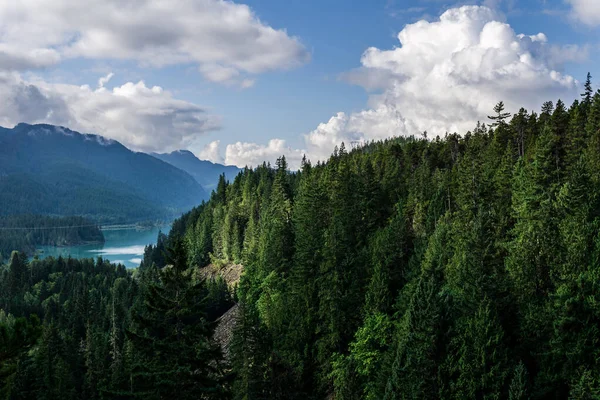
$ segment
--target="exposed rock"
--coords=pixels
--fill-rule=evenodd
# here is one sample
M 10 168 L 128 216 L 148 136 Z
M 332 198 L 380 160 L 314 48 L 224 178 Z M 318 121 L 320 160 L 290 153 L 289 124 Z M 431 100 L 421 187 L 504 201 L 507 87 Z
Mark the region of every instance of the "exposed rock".
M 237 303 L 224 314 L 220 318 L 216 320 L 216 327 L 214 333 L 213 338 L 220 346 L 225 359 L 229 361 L 229 348 L 233 337 L 233 333 L 238 321 L 239 315 L 239 307 Z
M 240 264 L 227 264 L 223 266 L 219 266 L 215 264 L 210 264 L 207 266 L 199 269 L 198 272 L 200 275 L 206 279 L 215 279 L 220 276 L 225 280 L 230 288 L 238 284 L 244 267 Z
M 215 321 L 216 326 L 213 335 L 213 339 L 221 348 L 225 359 L 229 361 L 229 349 L 233 336 L 234 330 L 238 321 L 239 313 L 239 306 L 236 304 Z M 196 270 L 196 273 L 208 280 L 222 277 L 225 281 L 231 290 L 239 283 L 241 275 L 243 271 L 243 266 L 239 264 L 226 264 L 224 265 L 210 264 L 207 266 Z

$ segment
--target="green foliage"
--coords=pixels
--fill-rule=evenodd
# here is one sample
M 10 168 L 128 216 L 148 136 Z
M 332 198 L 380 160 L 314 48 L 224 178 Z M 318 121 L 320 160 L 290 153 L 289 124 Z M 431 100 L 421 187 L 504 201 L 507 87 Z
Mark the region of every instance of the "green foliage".
M 235 396 L 239 398 L 379 399 L 384 398 L 466 398 L 493 399 L 566 398 L 575 386 L 593 388 L 596 382 L 582 376 L 581 367 L 591 378 L 600 373 L 597 285 L 599 258 L 598 244 L 600 172 L 600 94 L 592 92 L 589 81 L 581 100 L 568 107 L 560 100 L 543 104 L 540 114 L 521 109 L 512 118 L 500 102 L 493 111 L 491 128 L 480 124 L 471 132 L 428 140 L 406 137 L 371 143 L 348 152 L 342 144 L 327 162 L 314 165 L 305 159 L 299 172 L 285 173 L 285 159 L 279 160 L 275 169 L 265 164 L 253 170 L 245 169 L 231 182 L 221 181 L 210 201 L 181 219 L 191 256 L 199 265 L 241 262 L 245 270 L 237 293 L 243 322 L 234 341 Z
M 527 392 L 528 376 L 526 368 L 521 361 L 514 369 L 514 373 L 509 387 L 509 400 L 525 400 L 529 399 Z
M 42 337 L 10 356 L 7 370 L 12 378 L 4 392 L 53 396 L 99 398 L 142 396 L 175 397 L 177 382 L 179 397 L 225 396 L 222 376 L 231 377 L 232 396 L 237 399 L 593 399 L 599 397 L 600 341 L 600 97 L 586 83 L 585 94 L 568 109 L 562 101 L 544 103 L 539 115 L 522 109 L 511 118 L 501 103 L 496 106 L 492 128 L 480 124 L 471 132 L 427 140 L 408 136 L 367 144 L 348 152 L 342 144 L 326 163 L 313 164 L 303 159 L 301 171 L 289 172 L 284 157 L 273 168 L 267 164 L 244 170 L 232 181 L 221 178 L 210 200 L 176 220 L 170 233 L 148 248 L 136 276 L 101 262 L 63 260 L 31 261 L 13 254 L 1 273 L 0 306 L 19 319 L 34 313 L 42 317 Z M 210 345 L 211 322 L 228 309 L 235 299 L 238 316 L 229 350 L 229 376 Z M 241 263 L 245 268 L 234 296 L 229 293 L 225 281 L 201 282 L 198 267 Z M 174 259 L 164 258 L 165 249 L 175 246 Z
M 0 398 L 15 399 L 72 399 L 131 398 L 137 394 L 145 398 L 158 398 L 165 393 L 176 393 L 183 398 L 198 398 L 200 392 L 204 398 L 227 398 L 227 390 L 222 380 L 226 373 L 221 369 L 220 352 L 210 340 L 212 324 L 232 303 L 228 287 L 223 281 L 207 282 L 188 278 L 197 274 L 186 266 L 187 255 L 180 245 L 174 258 L 166 258 L 173 266 L 158 269 L 153 265 L 135 273 L 102 260 L 48 259 L 28 261 L 23 253 L 14 252 L 7 264 L 0 267 Z
M 219 362 L 220 353 L 216 345 L 210 342 L 211 331 L 206 317 L 205 306 L 207 291 L 203 280 L 196 282 L 191 279 L 191 271 L 187 264 L 187 255 L 181 238 L 173 242 L 168 250 L 167 266 L 159 272 L 159 281 L 150 284 L 145 293 L 143 305 L 132 317 L 133 321 L 132 327 L 127 336 L 131 340 L 136 359 L 131 368 L 130 390 L 132 396 L 153 399 L 171 398 L 192 399 L 201 398 L 206 396 L 219 397 L 221 393 Z

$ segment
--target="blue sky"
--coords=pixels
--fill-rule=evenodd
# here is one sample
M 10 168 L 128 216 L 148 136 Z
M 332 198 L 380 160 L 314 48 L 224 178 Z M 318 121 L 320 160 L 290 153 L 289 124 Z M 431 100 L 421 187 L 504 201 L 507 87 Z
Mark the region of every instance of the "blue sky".
M 337 141 L 378 139 L 389 135 L 412 134 L 426 127 L 429 119 L 435 132 L 465 129 L 484 113 L 479 104 L 461 103 L 460 97 L 490 91 L 508 99 L 487 96 L 478 102 L 487 106 L 497 100 L 533 107 L 555 94 L 570 100 L 577 94 L 577 84 L 564 77 L 583 80 L 588 70 L 600 79 L 598 64 L 600 9 L 595 0 L 491 0 L 475 2 L 453 2 L 434 0 L 374 0 L 364 1 L 250 0 L 224 5 L 215 0 L 201 0 L 199 8 L 184 0 L 173 1 L 181 4 L 181 15 L 172 10 L 161 20 L 156 10 L 162 0 L 149 0 L 137 10 L 133 8 L 118 15 L 131 18 L 130 24 L 111 28 L 116 34 L 101 32 L 109 20 L 78 20 L 77 10 L 59 26 L 38 18 L 37 14 L 65 13 L 69 0 L 48 0 L 44 11 L 32 0 L 24 0 L 20 12 L 0 9 L 0 33 L 0 75 L 8 87 L 0 89 L 0 96 L 13 105 L 0 118 L 3 125 L 19 122 L 51 122 L 112 137 L 137 150 L 156 151 L 187 147 L 203 158 L 240 165 L 255 164 L 283 153 L 296 161 L 305 151 L 315 158 L 323 158 Z M 419 49 L 422 39 L 436 47 L 445 34 L 451 35 L 463 31 L 476 38 L 486 28 L 491 36 L 505 37 L 503 44 L 491 45 L 497 53 L 491 61 L 482 62 L 480 49 L 472 49 L 457 63 L 450 59 L 457 50 L 451 40 L 436 49 L 440 54 L 447 50 L 449 59 L 431 58 Z M 448 76 L 461 82 L 461 91 L 452 92 L 457 83 L 439 89 L 453 95 L 437 97 L 434 87 L 419 93 L 417 88 L 429 81 L 407 59 L 421 59 L 431 71 L 456 67 Z M 457 10 L 449 23 L 414 29 L 414 49 L 394 52 L 400 45 L 397 35 L 408 25 L 424 20 L 436 24 L 447 10 Z M 542 32 L 546 38 L 528 41 L 512 54 L 508 42 L 521 41 L 494 22 L 508 26 L 516 34 L 535 35 Z M 88 0 L 87 9 L 100 14 L 122 13 L 107 2 Z M 506 84 L 495 87 L 490 70 L 524 86 L 505 90 Z M 206 26 L 215 20 L 217 26 L 196 32 L 193 18 L 206 18 Z M 33 30 L 23 37 L 11 31 L 10 23 Z M 487 5 L 493 12 L 472 11 L 464 5 Z M 193 17 L 189 29 L 178 31 L 186 16 Z M 369 60 L 360 59 L 367 48 L 376 48 Z M 25 107 L 18 102 L 36 102 L 36 113 Z M 524 54 L 530 54 L 535 62 L 519 64 Z M 447 110 L 442 118 L 432 114 L 436 108 Z M 158 21 L 165 31 L 153 34 Z M 111 73 L 110 78 L 100 86 L 97 81 Z M 170 52 L 171 46 L 181 46 L 173 56 Z M 223 46 L 225 54 L 214 56 Z
M 246 140 L 249 135 L 253 140 L 263 142 L 275 136 L 288 138 L 291 145 L 302 146 L 300 135 L 310 131 L 319 123 L 325 121 L 338 111 L 352 112 L 361 110 L 366 104 L 368 96 L 364 89 L 339 80 L 340 74 L 360 66 L 360 55 L 370 46 L 387 49 L 398 45 L 397 33 L 406 25 L 423 18 L 435 19 L 446 10 L 461 4 L 470 4 L 475 2 L 377 0 L 361 1 L 328 0 L 318 2 L 297 0 L 255 0 L 247 2 L 265 22 L 276 27 L 286 27 L 290 34 L 298 36 L 312 53 L 311 62 L 302 68 L 263 76 L 252 91 L 236 93 L 213 86 L 210 101 L 223 114 L 236 107 L 222 133 L 211 134 L 206 140 L 218 138 L 225 133 L 235 141 Z M 518 10 L 506 2 L 499 3 L 499 7 L 506 15 L 507 20 L 517 33 L 533 34 L 544 32 L 552 43 L 600 45 L 597 38 L 598 30 L 579 26 L 566 18 L 568 7 L 559 1 L 520 0 Z M 581 81 L 589 70 L 600 78 L 599 61 L 596 52 L 590 52 L 590 61 L 583 63 L 571 63 L 565 66 L 567 71 Z M 190 97 L 194 102 L 202 99 Z

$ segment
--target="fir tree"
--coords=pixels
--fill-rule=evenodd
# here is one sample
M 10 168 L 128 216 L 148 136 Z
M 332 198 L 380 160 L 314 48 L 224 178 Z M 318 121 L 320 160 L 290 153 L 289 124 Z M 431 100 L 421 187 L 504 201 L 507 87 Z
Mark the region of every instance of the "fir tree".
M 150 284 L 142 311 L 134 316 L 134 330 L 128 332 L 139 358 L 133 369 L 131 396 L 147 398 L 175 398 L 186 399 L 207 398 L 220 398 L 223 394 L 223 389 L 220 379 L 220 352 L 210 340 L 211 331 L 205 316 L 205 301 L 206 293 L 204 281 L 192 282 L 183 241 L 179 239 L 172 243 L 168 252 L 167 265 L 160 273 L 160 282 Z
M 493 116 L 488 116 L 489 119 L 493 121 L 492 126 L 496 127 L 500 125 L 504 124 L 506 119 L 510 118 L 511 114 L 512 113 L 506 112 L 505 111 L 505 106 L 504 104 L 501 100 L 494 108 L 494 112 L 497 114 Z

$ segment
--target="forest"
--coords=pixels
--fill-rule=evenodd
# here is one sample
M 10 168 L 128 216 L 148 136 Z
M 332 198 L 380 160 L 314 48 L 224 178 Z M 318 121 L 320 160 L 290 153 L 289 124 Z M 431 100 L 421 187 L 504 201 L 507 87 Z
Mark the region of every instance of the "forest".
M 0 398 L 13 399 L 171 399 L 228 398 L 227 381 L 230 373 L 221 360 L 220 349 L 210 341 L 214 320 L 234 303 L 223 280 L 207 282 L 196 276 L 187 266 L 186 254 L 182 241 L 174 239 L 164 255 L 170 266 L 159 270 L 154 266 L 142 267 L 132 272 L 121 265 L 115 265 L 103 260 L 60 258 L 35 259 L 29 262 L 23 253 L 14 252 L 0 272 Z
M 28 262 L 15 252 L 0 273 L 0 376 L 4 398 L 75 399 L 115 398 L 188 399 L 588 399 L 600 398 L 600 91 L 593 91 L 589 74 L 582 97 L 569 106 L 560 101 L 543 103 L 540 112 L 522 109 L 512 116 L 500 102 L 474 130 L 432 138 L 422 135 L 369 143 L 348 151 L 343 143 L 324 164 L 304 160 L 299 171 L 289 173 L 286 159 L 243 171 L 230 183 L 223 176 L 209 200 L 174 222 L 168 237 L 160 236 L 156 246 L 148 246 L 141 268 L 132 271 L 97 260 L 46 259 Z M 236 302 L 239 311 L 227 359 L 211 339 L 218 318 Z M 223 279 L 204 280 L 200 272 L 207 265 L 223 268 L 233 263 L 245 266 L 239 285 L 229 289 Z
M 16 215 L 0 216 L 0 264 L 4 260 L 8 260 L 11 254 L 15 250 L 31 255 L 34 253 L 36 246 L 50 245 L 55 246 L 63 246 L 90 243 L 104 243 L 104 237 L 98 225 L 88 219 L 80 217 L 54 217 L 35 215 Z

